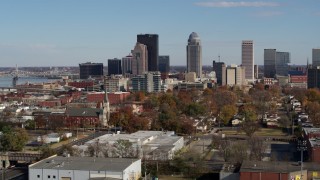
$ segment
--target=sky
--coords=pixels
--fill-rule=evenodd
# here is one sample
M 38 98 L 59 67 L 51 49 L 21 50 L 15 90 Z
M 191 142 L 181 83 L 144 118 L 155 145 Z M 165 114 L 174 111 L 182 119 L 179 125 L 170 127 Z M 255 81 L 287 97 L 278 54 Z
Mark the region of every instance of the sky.
M 26 0 L 22 1 L 14 0 L 0 0 L 0 67 L 29 66 L 76 66 L 80 63 L 87 62 L 101 62 L 107 65 L 107 59 L 124 57 L 130 53 L 136 42 L 136 35 L 150 33 L 159 35 L 159 55 L 169 55 L 171 65 L 186 65 L 186 45 L 190 33 L 197 32 L 201 39 L 202 47 L 202 59 L 203 65 L 212 65 L 212 60 L 220 60 L 228 64 L 241 64 L 241 40 L 254 40 L 254 50 L 255 64 L 263 65 L 263 50 L 269 48 L 291 53 L 291 64 L 307 64 L 307 57 L 311 63 L 312 48 L 320 48 L 320 0 L 260 0 L 256 1 L 248 0 L 148 0 Z

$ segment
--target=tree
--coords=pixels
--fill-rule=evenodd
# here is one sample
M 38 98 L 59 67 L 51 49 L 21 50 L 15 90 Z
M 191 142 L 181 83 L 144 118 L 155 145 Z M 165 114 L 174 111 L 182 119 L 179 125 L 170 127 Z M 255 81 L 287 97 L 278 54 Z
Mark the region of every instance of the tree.
M 252 137 L 257 130 L 259 129 L 259 124 L 258 126 L 257 122 L 253 121 L 245 120 L 241 123 L 241 129 L 248 137 Z
M 75 156 L 76 152 L 76 149 L 74 148 L 69 144 L 64 144 L 64 146 L 63 144 L 59 150 L 58 155 L 61 155 L 68 156 L 66 155 Z
M 320 110 L 320 104 L 317 102 L 308 102 L 307 104 L 307 108 L 306 108 L 309 115 L 313 124 L 318 127 L 320 126 L 320 113 L 319 108 Z
M 113 145 L 114 148 L 113 155 L 115 157 L 125 158 L 134 157 L 134 150 L 131 142 L 128 140 L 127 140 L 120 139 L 116 141 Z
M 237 164 L 241 164 L 243 161 L 247 159 L 248 155 L 247 150 L 248 152 L 248 147 L 247 143 L 243 142 L 234 142 L 231 147 L 231 153 L 230 151 L 231 156 L 230 161 Z
M 224 124 L 227 125 L 231 119 L 237 112 L 237 107 L 234 105 L 227 105 L 223 107 L 222 108 L 220 113 L 220 117 Z
M 57 153 L 51 148 L 50 147 L 49 145 L 44 145 L 46 146 L 42 146 L 40 149 L 41 155 L 41 159 L 43 159 L 51 156 Z
M 186 110 L 185 108 L 184 113 L 190 116 L 196 116 L 203 115 L 205 112 L 205 108 L 201 105 L 198 103 L 192 103 L 188 105 L 187 104 Z
M 248 139 L 248 143 L 250 151 L 250 160 L 254 160 L 261 161 L 263 157 L 264 152 L 265 154 L 266 145 L 267 144 L 265 144 L 263 139 L 258 137 L 252 137 Z
M 1 147 L 2 147 L 4 151 L 20 151 L 23 149 L 29 138 L 27 133 L 25 129 L 18 128 L 14 129 L 12 129 L 9 127 L 5 127 L 1 130 L 3 131 L 3 135 L 1 137 Z

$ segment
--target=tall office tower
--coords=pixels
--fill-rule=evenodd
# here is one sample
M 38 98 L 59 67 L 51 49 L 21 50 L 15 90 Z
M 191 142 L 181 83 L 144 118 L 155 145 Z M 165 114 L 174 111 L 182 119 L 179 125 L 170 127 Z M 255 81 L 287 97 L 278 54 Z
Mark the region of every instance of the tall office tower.
M 116 58 L 112 59 L 108 59 L 108 74 L 109 76 L 113 74 L 113 75 L 122 74 L 121 60 Z
M 201 41 L 197 33 L 193 32 L 189 35 L 188 44 L 186 48 L 187 52 L 187 72 L 195 72 L 198 78 L 201 78 L 202 76 L 202 56 Z
M 217 62 L 213 61 L 213 71 L 215 71 L 217 80 L 217 84 L 220 85 L 222 85 L 222 68 L 226 66 L 225 65 L 224 62 Z
M 308 69 L 307 82 L 307 87 L 308 89 L 313 88 L 320 88 L 320 67 L 316 67 L 318 68 L 314 68 Z
M 242 66 L 245 67 L 245 79 L 246 79 L 253 82 L 254 80 L 254 45 L 252 40 L 245 40 L 247 41 L 242 41 Z
M 148 58 L 148 66 L 147 71 L 158 71 L 158 64 L 159 48 L 158 35 L 156 34 L 140 34 L 138 35 L 137 36 L 137 42 L 138 42 L 147 46 Z
M 135 75 L 139 75 L 143 74 L 148 71 L 148 53 L 147 46 L 138 42 L 137 42 L 134 48 L 135 49 L 131 51 L 132 53 L 133 58 L 132 61 L 132 74 Z
M 317 66 L 320 66 L 320 48 L 315 48 L 313 49 L 312 50 L 312 65 L 315 69 Z
M 128 74 L 132 74 L 132 63 L 133 57 L 132 55 L 128 55 L 128 56 L 122 58 L 122 71 L 123 75 Z
M 94 78 L 96 77 L 100 77 L 104 75 L 103 72 L 103 63 L 98 63 L 86 62 L 88 63 L 83 63 L 79 64 L 80 72 L 80 79 L 88 79 L 90 77 Z
M 158 61 L 159 59 L 159 66 L 158 68 L 161 73 L 169 73 L 170 71 L 170 61 L 169 56 L 159 56 Z
M 288 76 L 289 67 L 288 63 L 290 63 L 290 53 L 288 52 L 276 52 L 276 74 L 282 76 Z
M 269 78 L 274 78 L 276 73 L 276 49 L 264 49 L 264 77 Z

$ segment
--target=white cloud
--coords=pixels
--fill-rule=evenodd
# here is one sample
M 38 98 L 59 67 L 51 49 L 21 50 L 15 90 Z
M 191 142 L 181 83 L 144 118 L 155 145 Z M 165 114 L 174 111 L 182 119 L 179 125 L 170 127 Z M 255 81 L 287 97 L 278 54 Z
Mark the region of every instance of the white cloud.
M 195 5 L 205 7 L 222 8 L 239 7 L 275 7 L 280 6 L 280 4 L 275 2 L 264 2 L 260 1 L 252 2 L 246 2 L 242 1 L 240 2 L 224 1 L 221 1 L 217 2 L 201 2 L 195 3 Z

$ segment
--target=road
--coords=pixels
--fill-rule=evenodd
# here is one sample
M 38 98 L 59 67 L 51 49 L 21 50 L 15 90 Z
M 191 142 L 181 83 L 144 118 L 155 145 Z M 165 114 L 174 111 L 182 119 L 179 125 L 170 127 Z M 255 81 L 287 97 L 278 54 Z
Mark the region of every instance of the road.
M 28 169 L 26 168 L 13 168 L 11 169 L 6 169 L 4 175 L 4 179 L 7 180 L 22 180 L 27 178 Z M 0 180 L 3 180 L 3 171 L 1 171 L 0 176 Z

